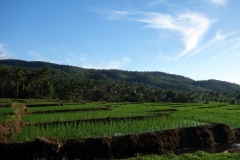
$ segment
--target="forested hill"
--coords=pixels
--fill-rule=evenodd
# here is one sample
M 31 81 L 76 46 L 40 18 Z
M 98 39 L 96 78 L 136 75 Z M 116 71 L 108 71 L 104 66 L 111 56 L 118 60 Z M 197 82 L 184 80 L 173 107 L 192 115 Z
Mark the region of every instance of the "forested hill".
M 66 65 L 61 65 L 52 63 L 37 61 L 31 61 L 31 62 L 20 60 L 16 60 L 10 59 L 8 60 L 0 60 L 0 66 L 7 66 L 11 68 L 15 68 L 16 66 L 20 66 L 29 69 L 33 69 L 48 68 L 51 74 L 51 76 L 55 76 L 56 74 L 65 76 L 66 77 L 71 77 L 71 78 L 75 77 L 78 79 L 91 79 L 99 81 L 100 80 L 111 82 L 119 82 L 136 83 L 149 87 L 159 87 L 163 89 L 171 89 L 181 91 L 202 91 L 206 90 L 210 91 L 221 92 L 221 93 L 231 91 L 236 91 L 240 89 L 240 85 L 232 83 L 216 80 L 195 81 L 189 78 L 183 76 L 165 73 L 163 72 L 145 72 L 133 71 L 111 70 L 85 69 L 84 68 Z

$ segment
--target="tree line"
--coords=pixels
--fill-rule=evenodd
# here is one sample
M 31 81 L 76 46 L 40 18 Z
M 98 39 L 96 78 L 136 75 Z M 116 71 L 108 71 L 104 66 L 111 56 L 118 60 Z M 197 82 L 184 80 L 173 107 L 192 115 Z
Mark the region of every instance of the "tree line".
M 35 69 L 37 68 L 26 68 L 18 66 L 17 67 L 1 66 L 0 69 L 0 76 L 1 98 L 43 98 L 67 100 L 82 101 L 95 101 L 118 102 L 157 102 L 161 101 L 174 102 L 182 102 L 217 101 L 222 102 L 235 100 L 235 103 L 240 101 L 240 91 L 235 92 L 231 91 L 222 93 L 210 91 L 180 91 L 175 89 L 153 86 L 148 85 L 134 81 L 132 82 L 118 81 L 96 80 L 73 74 L 69 74 L 60 70 L 54 70 L 54 72 L 50 69 L 46 67 Z M 94 76 L 100 76 L 98 73 Z
M 119 82 L 135 83 L 142 84 L 146 86 L 148 85 L 157 87 L 161 88 L 165 88 L 172 89 L 180 91 L 212 91 L 221 93 L 230 91 L 235 92 L 240 89 L 240 85 L 233 83 L 211 79 L 209 80 L 196 81 L 187 77 L 167 73 L 158 71 L 127 71 L 112 69 L 108 70 L 100 69 L 88 69 L 75 66 L 62 65 L 40 61 L 29 61 L 31 62 L 20 60 L 8 59 L 6 60 L 0 60 L 0 66 L 18 67 L 20 66 L 24 68 L 33 69 L 37 69 L 48 68 L 51 75 L 55 75 L 60 73 L 66 75 L 64 76 L 70 77 L 74 76 L 81 79 L 89 79 L 98 81 Z

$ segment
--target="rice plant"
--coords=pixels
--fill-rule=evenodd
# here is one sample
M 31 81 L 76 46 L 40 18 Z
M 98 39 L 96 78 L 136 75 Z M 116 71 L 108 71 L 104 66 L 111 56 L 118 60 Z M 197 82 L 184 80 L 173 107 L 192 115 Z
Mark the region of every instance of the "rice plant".
M 59 139 L 85 138 L 93 137 L 92 138 L 98 137 L 115 136 L 120 136 L 130 134 L 139 134 L 148 132 L 152 132 L 176 128 L 190 127 L 195 126 L 204 125 L 205 123 L 196 122 L 191 120 L 180 118 L 178 118 L 154 117 L 156 118 L 149 118 L 141 120 L 135 120 L 115 121 L 101 121 L 97 123 L 89 122 L 75 123 L 77 122 L 63 124 L 65 123 L 35 126 L 26 127 L 22 129 L 20 134 L 16 135 L 12 141 L 29 141 L 34 140 L 38 136 L 44 136 L 51 137 Z

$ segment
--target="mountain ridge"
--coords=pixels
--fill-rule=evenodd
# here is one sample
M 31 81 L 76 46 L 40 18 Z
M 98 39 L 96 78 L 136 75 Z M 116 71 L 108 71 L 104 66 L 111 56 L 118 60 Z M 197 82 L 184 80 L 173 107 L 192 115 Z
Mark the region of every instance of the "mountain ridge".
M 19 67 L 37 69 L 47 67 L 45 68 L 49 68 L 51 75 L 53 75 L 57 72 L 68 75 L 81 77 L 83 79 L 101 80 L 113 82 L 117 82 L 122 81 L 130 83 L 134 83 L 134 82 L 145 85 L 150 87 L 152 86 L 157 87 L 177 90 L 182 91 L 189 91 L 193 90 L 204 91 L 208 91 L 223 92 L 240 90 L 240 85 L 234 83 L 223 81 L 213 79 L 197 81 L 187 77 L 180 75 L 171 74 L 163 72 L 157 71 L 128 71 L 113 69 L 88 69 L 80 67 L 53 63 L 41 61 L 28 61 L 13 59 L 0 59 L 0 65 L 4 65 L 12 67 L 21 66 Z

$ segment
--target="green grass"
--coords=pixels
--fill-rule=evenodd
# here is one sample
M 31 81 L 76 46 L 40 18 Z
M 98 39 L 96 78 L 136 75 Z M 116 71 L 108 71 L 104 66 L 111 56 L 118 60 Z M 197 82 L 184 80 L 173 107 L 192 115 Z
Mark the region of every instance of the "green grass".
M 15 119 L 16 118 L 15 115 L 5 114 L 7 115 L 1 114 L 0 115 L 0 122 L 2 122 L 8 120 Z
M 69 109 L 69 112 L 58 113 L 54 113 L 34 114 L 24 115 L 22 118 L 23 121 L 31 123 L 57 122 L 58 121 L 69 121 L 80 120 L 95 119 L 111 117 L 119 117 L 117 118 L 125 117 L 142 116 L 157 115 L 155 114 L 160 112 L 158 111 L 160 110 L 172 109 L 168 107 L 170 106 L 158 106 L 146 103 L 147 104 L 122 104 L 116 103 L 112 104 L 112 103 L 108 104 L 96 103 L 91 103 L 89 104 L 74 105 L 64 106 L 60 106 L 38 107 L 33 107 L 29 108 L 30 113 L 31 112 L 44 111 L 55 111 L 53 110 L 59 111 Z M 93 108 L 98 108 L 100 107 L 107 107 L 111 110 L 86 111 L 78 111 L 72 112 L 70 111 L 74 109 Z M 148 112 L 151 111 L 156 111 L 157 110 L 158 112 Z M 166 113 L 166 110 L 162 112 Z
M 15 116 L 11 113 L 16 109 L 14 108 L 7 107 L 3 107 L 1 108 L 0 109 L 0 122 L 2 122 L 6 120 L 13 119 Z
M 133 158 L 129 158 L 128 160 L 239 160 L 240 158 L 240 154 L 234 153 L 219 153 L 211 154 L 201 151 L 197 151 L 197 152 L 189 154 L 176 155 L 172 153 L 171 154 L 163 155 L 148 155 L 144 156 L 138 155 L 137 156 Z
M 1 109 L 0 107 L 0 114 L 4 114 L 5 113 L 9 114 L 13 112 L 15 109 L 15 108 L 6 107 L 2 107 Z
M 70 110 L 76 109 L 91 108 L 95 108 L 104 107 L 106 106 L 102 106 L 98 104 L 97 104 L 94 106 L 91 105 L 90 107 L 87 105 L 83 104 L 79 104 L 77 105 L 72 105 L 56 106 L 40 107 L 29 107 L 29 111 L 32 113 L 37 112 L 52 111 Z
M 84 120 L 99 119 L 111 117 L 112 118 L 116 117 L 121 118 L 121 117 L 123 118 L 135 116 L 139 116 L 140 114 L 138 113 L 120 112 L 115 112 L 107 110 L 103 110 L 99 111 L 86 111 L 68 112 L 58 113 L 40 114 L 36 114 L 24 115 L 22 118 L 23 121 L 31 123 L 41 123 L 52 122 L 71 121 Z M 148 115 L 151 113 L 144 113 L 140 115 Z
M 229 108 L 237 107 L 237 105 L 226 105 L 219 107 L 213 107 L 217 105 L 208 105 L 209 106 L 214 108 L 206 108 L 207 105 L 206 104 L 204 107 L 203 105 L 203 109 L 201 109 L 198 107 L 190 107 L 186 110 L 182 109 L 180 112 L 176 112 L 172 113 L 172 116 L 177 117 L 196 120 L 196 121 L 200 122 L 213 123 L 211 122 L 218 123 L 223 123 L 227 124 L 232 128 L 239 128 L 240 126 L 240 110 L 229 110 Z
M 97 137 L 116 136 L 120 136 L 130 134 L 136 134 L 170 129 L 177 128 L 196 126 L 203 125 L 203 124 L 193 121 L 179 118 L 155 117 L 153 118 L 148 118 L 141 120 L 134 120 L 112 121 L 101 121 L 96 123 L 94 122 L 71 123 L 63 124 L 64 123 L 35 126 L 26 127 L 22 129 L 20 134 L 19 134 L 14 137 L 14 141 L 29 141 L 34 140 L 38 136 L 45 136 L 59 139 L 82 138 L 86 138 L 90 137 L 92 138 Z
M 33 141 L 38 136 L 44 136 L 56 138 L 61 140 L 93 137 L 119 136 L 129 134 L 138 134 L 147 132 L 151 132 L 168 129 L 186 127 L 202 125 L 213 122 L 218 123 L 226 123 L 232 128 L 239 128 L 240 124 L 240 105 L 234 105 L 215 103 L 206 104 L 202 103 L 196 103 L 192 104 L 188 103 L 132 103 L 134 104 L 126 103 L 98 103 L 76 104 L 67 103 L 63 106 L 29 107 L 30 112 L 47 111 L 51 111 L 72 110 L 86 108 L 92 108 L 107 107 L 111 110 L 85 111 L 80 111 L 57 113 L 48 113 L 24 115 L 22 118 L 23 121 L 31 123 L 37 123 L 39 125 L 24 127 L 19 134 L 16 134 L 12 140 L 13 142 L 22 141 Z M 128 158 L 131 160 L 151 159 L 161 160 L 165 159 L 182 160 L 203 159 L 210 160 L 208 159 L 219 160 L 231 160 L 240 159 L 240 154 L 227 154 L 225 153 L 211 154 L 200 151 L 188 154 L 176 155 L 172 153 L 165 155 L 149 155 L 143 156 L 136 153 L 136 157 Z M 159 114 L 160 113 L 167 113 L 169 116 L 145 118 L 141 120 L 131 119 L 125 119 L 120 121 L 108 120 L 96 122 L 81 122 L 61 123 L 61 121 L 70 121 L 87 120 L 112 117 L 112 118 L 117 117 L 132 117 L 141 115 L 148 116 Z M 15 109 L 0 108 L 0 123 L 2 120 L 1 115 L 5 114 L 9 115 L 8 119 L 12 117 L 10 113 Z M 179 110 L 175 112 L 167 111 L 169 109 L 176 109 Z M 50 122 L 48 125 L 43 125 L 38 123 Z M 44 102 L 30 102 L 31 104 L 38 103 L 44 104 Z M 50 124 L 53 122 L 60 122 L 58 123 Z
M 47 136 L 61 139 L 76 138 L 94 137 L 109 136 L 122 135 L 134 133 L 136 134 L 141 133 L 162 130 L 200 125 L 213 122 L 218 123 L 226 123 L 232 128 L 239 128 L 240 124 L 240 110 L 228 110 L 230 109 L 239 107 L 239 105 L 232 105 L 216 103 L 205 104 L 201 103 L 196 103 L 192 104 L 188 103 L 136 103 L 132 104 L 126 103 L 89 103 L 85 104 L 79 104 L 60 106 L 34 107 L 28 109 L 33 112 L 40 111 L 69 110 L 69 112 L 55 113 L 31 114 L 22 116 L 22 120 L 26 122 L 38 124 L 37 126 L 31 126 L 23 128 L 21 133 L 15 137 L 14 142 L 19 140 L 24 141 L 32 140 L 38 136 Z M 74 121 L 85 120 L 102 119 L 110 117 L 124 118 L 140 116 L 153 116 L 159 114 L 163 114 L 167 113 L 169 116 L 147 118 L 143 120 L 133 120 L 111 121 L 111 123 L 99 122 L 74 122 Z M 101 107 L 107 107 L 111 110 L 83 111 L 78 111 L 70 112 L 71 110 L 85 108 L 98 108 Z M 63 124 L 62 121 L 73 121 L 72 123 Z M 179 111 L 172 112 L 168 109 L 176 109 Z M 50 123 L 45 127 L 40 123 Z M 60 122 L 58 123 L 50 124 L 52 122 Z

